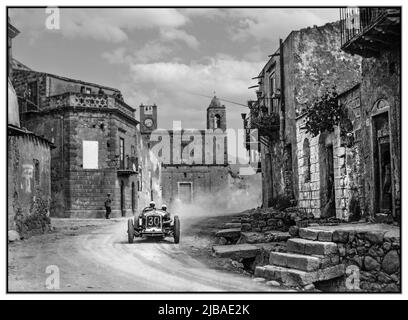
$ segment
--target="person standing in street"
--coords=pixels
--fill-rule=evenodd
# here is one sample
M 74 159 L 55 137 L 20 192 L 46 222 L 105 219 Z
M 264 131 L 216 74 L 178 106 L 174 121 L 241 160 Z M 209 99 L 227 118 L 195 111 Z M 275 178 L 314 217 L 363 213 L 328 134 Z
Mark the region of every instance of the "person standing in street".
M 110 217 L 109 217 L 111 213 L 111 207 L 112 201 L 110 197 L 110 193 L 108 193 L 105 202 L 106 215 L 106 219 L 110 219 Z

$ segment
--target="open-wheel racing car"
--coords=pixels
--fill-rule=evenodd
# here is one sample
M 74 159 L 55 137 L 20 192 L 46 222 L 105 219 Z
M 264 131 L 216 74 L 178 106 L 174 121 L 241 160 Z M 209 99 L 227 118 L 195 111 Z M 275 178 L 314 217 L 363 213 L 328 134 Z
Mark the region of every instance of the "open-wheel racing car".
M 158 209 L 151 209 L 147 211 L 144 210 L 139 216 L 135 216 L 128 219 L 128 242 L 133 243 L 135 237 L 156 237 L 162 239 L 166 237 L 173 237 L 176 244 L 180 242 L 180 221 L 178 216 L 176 216 L 172 219 L 170 218 L 170 214 L 166 211 Z

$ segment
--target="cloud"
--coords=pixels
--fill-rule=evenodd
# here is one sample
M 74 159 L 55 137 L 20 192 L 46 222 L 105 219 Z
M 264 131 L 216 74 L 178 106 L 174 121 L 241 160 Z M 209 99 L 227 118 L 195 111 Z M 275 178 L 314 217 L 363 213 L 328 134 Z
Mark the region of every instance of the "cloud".
M 164 41 L 172 41 L 179 40 L 183 42 L 191 48 L 196 49 L 199 47 L 199 41 L 193 36 L 189 34 L 185 31 L 180 29 L 164 29 L 162 28 L 160 32 L 161 36 Z
M 177 28 L 183 26 L 189 21 L 188 17 L 184 16 L 175 9 L 165 8 L 148 9 L 144 8 L 108 9 L 74 9 L 60 8 L 60 30 L 57 30 L 64 36 L 70 38 L 88 38 L 116 43 L 126 41 L 129 37 L 129 31 L 140 29 L 165 28 Z M 43 33 L 52 32 L 45 28 L 45 22 L 47 15 L 44 9 L 27 9 L 20 8 L 16 9 L 10 9 L 10 13 L 16 26 L 38 37 Z
M 142 103 L 156 103 L 160 110 L 159 114 L 160 126 L 170 128 L 173 120 L 182 120 L 186 126 L 196 128 L 205 128 L 205 111 L 211 99 L 202 95 L 211 97 L 214 90 L 219 97 L 245 104 L 248 99 L 252 98 L 252 92 L 247 89 L 251 84 L 251 76 L 257 74 L 263 63 L 241 60 L 225 55 L 219 55 L 215 57 L 207 58 L 201 62 L 193 62 L 189 64 L 173 62 L 138 63 L 130 64 L 131 82 L 128 90 L 142 92 L 147 101 L 130 101 L 136 105 Z M 239 110 L 233 113 L 238 116 L 238 123 L 231 113 L 226 114 L 230 124 L 235 122 L 233 126 L 239 127 L 241 123 Z M 227 107 L 240 108 L 241 107 L 225 102 Z M 133 94 L 133 98 L 138 99 Z M 198 116 L 201 112 L 202 116 Z
M 129 54 L 128 49 L 124 47 L 120 47 L 110 52 L 106 52 L 102 53 L 102 57 L 111 64 L 126 64 L 128 65 L 134 63 L 146 63 L 150 62 L 157 61 L 171 54 L 173 49 L 157 41 L 151 41 L 146 43 L 143 47 L 130 53 Z
M 249 10 L 239 9 L 233 9 L 228 11 L 230 18 L 236 21 L 230 25 L 230 33 L 233 40 L 240 41 L 244 41 L 249 38 L 254 38 L 258 40 L 271 40 L 275 37 L 285 38 L 292 30 L 296 30 L 310 26 L 319 25 L 338 20 L 339 18 L 339 12 L 338 8 L 328 9 L 321 8 L 317 9 L 305 9 L 298 8 L 294 9 L 271 9 L 267 10 L 261 9 L 253 9 Z

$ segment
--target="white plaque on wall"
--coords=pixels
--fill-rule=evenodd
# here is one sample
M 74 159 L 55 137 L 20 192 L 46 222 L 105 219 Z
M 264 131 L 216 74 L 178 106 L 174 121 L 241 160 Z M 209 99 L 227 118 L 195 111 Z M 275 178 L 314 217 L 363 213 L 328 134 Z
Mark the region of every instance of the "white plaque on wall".
M 86 169 L 98 169 L 98 141 L 85 141 L 84 139 L 83 144 L 83 168 Z

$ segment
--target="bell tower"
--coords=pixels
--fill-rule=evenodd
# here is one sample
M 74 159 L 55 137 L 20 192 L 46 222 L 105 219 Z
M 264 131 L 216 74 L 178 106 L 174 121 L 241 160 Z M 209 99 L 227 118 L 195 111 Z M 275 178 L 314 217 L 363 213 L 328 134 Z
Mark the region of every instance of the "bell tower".
M 220 129 L 223 131 L 227 130 L 226 129 L 226 110 L 225 106 L 221 104 L 218 98 L 214 95 L 212 99 L 210 104 L 207 109 L 207 129 Z
M 149 134 L 153 131 L 157 129 L 157 107 L 154 103 L 154 105 L 145 105 L 141 104 L 139 108 L 140 108 L 140 132 L 143 134 Z

